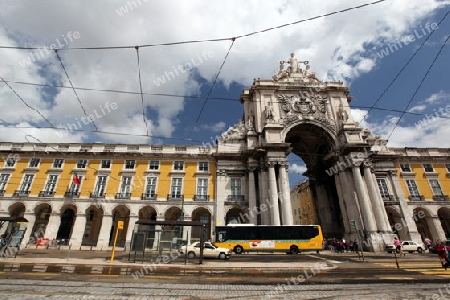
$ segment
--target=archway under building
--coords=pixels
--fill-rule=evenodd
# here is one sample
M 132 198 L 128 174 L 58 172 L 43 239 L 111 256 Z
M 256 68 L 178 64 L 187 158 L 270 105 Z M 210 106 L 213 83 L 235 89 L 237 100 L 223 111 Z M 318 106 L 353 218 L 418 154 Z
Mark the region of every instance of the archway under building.
M 437 214 L 441 224 L 443 230 L 445 234 L 446 239 L 450 239 L 450 208 L 446 207 L 442 207 L 438 210 Z
M 96 246 L 98 241 L 100 231 L 102 224 L 103 214 L 104 216 L 103 210 L 100 206 L 92 205 L 85 210 L 86 216 L 86 222 L 85 229 L 82 240 L 82 246 Z
M 192 227 L 191 230 L 191 241 L 199 241 L 200 239 L 201 230 L 205 229 L 204 230 L 205 236 L 206 234 L 205 240 L 208 240 L 211 236 L 211 213 L 206 208 L 200 207 L 195 209 L 192 213 L 192 221 L 198 221 L 206 225 L 205 226 L 204 228 L 200 227 Z
M 160 229 L 155 226 L 156 225 L 150 224 L 138 224 L 138 232 L 146 232 L 146 236 L 147 240 L 145 242 L 145 248 L 157 248 L 157 244 L 159 237 L 160 231 L 155 231 Z M 157 212 L 155 208 L 151 206 L 143 206 L 139 211 L 139 221 L 157 221 Z
M 59 228 L 57 232 L 56 239 L 59 240 L 64 240 L 64 242 L 69 241 L 71 236 L 74 223 L 76 216 L 76 207 L 70 205 L 68 206 L 63 206 L 61 209 L 61 219 Z
M 417 227 L 417 230 L 420 235 L 422 242 L 425 238 L 429 238 L 433 241 L 435 241 L 439 238 L 437 236 L 433 235 L 433 231 L 431 229 L 433 225 L 434 224 L 430 224 L 431 219 L 432 217 L 431 213 L 426 209 L 422 207 L 416 207 L 413 211 L 413 218 Z
M 52 210 L 51 206 L 47 203 L 41 203 L 34 208 L 34 211 L 36 215 L 36 219 L 32 232 L 30 239 L 34 239 L 34 241 L 39 238 L 44 238 L 45 233 L 49 220 L 50 215 L 52 211 Z
M 118 226 L 118 222 L 121 221 L 123 222 L 123 229 L 119 230 L 118 231 L 116 246 L 120 247 L 124 247 L 125 246 L 126 238 L 130 217 L 130 210 L 127 206 L 123 205 L 117 205 L 113 210 L 113 223 L 111 227 L 109 243 L 109 246 L 112 246 L 114 243 L 114 235 Z
M 232 207 L 234 208 L 229 209 L 226 215 L 225 219 L 226 225 L 231 224 L 235 224 L 248 223 L 248 220 L 243 216 L 245 216 L 245 212 L 242 208 L 236 207 Z

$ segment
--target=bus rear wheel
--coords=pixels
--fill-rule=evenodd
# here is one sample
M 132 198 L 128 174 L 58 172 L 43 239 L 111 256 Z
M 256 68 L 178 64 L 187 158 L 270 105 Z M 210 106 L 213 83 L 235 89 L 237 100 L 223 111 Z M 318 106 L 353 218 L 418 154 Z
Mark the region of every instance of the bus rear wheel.
M 291 246 L 290 249 L 290 253 L 293 254 L 298 254 L 299 252 L 299 250 L 297 246 Z
M 243 247 L 241 246 L 235 246 L 233 250 L 236 254 L 242 254 L 243 252 Z

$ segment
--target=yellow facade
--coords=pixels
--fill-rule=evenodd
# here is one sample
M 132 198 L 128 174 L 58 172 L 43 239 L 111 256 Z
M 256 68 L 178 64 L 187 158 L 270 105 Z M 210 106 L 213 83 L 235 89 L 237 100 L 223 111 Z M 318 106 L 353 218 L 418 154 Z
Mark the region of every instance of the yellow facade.
M 304 181 L 296 185 L 291 191 L 291 197 L 293 214 L 294 224 L 297 225 L 313 225 L 318 223 L 315 210 L 314 200 L 311 188 L 308 181 Z

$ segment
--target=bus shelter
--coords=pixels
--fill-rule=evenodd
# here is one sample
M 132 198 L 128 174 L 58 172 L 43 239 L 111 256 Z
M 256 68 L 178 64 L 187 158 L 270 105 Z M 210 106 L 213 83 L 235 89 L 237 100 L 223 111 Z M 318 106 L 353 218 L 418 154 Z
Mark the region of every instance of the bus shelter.
M 165 221 L 143 220 L 138 220 L 133 231 L 129 256 L 129 261 L 133 255 L 133 262 L 135 262 L 138 255 L 142 256 L 142 264 L 146 257 L 153 257 L 156 250 L 158 256 L 161 257 L 164 250 L 169 250 L 170 252 L 174 249 L 178 252 L 178 247 L 187 244 L 183 242 L 182 236 L 177 236 L 183 232 L 183 227 L 199 227 L 201 231 L 200 238 L 200 244 L 202 245 L 200 249 L 199 264 L 203 264 L 203 245 L 205 241 L 205 234 L 206 230 L 205 223 L 198 221 Z

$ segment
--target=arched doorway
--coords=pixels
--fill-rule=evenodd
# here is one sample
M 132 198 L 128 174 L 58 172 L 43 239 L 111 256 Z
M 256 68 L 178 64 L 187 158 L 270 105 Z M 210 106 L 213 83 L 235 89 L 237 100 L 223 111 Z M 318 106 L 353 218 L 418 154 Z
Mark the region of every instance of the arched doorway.
M 119 230 L 117 239 L 116 246 L 120 247 L 124 247 L 125 245 L 126 239 L 126 235 L 128 227 L 130 216 L 130 212 L 129 208 L 124 205 L 120 205 L 113 209 L 113 224 L 111 228 L 109 244 L 111 246 L 113 246 L 114 242 L 114 236 L 116 229 L 118 225 L 118 221 L 123 221 L 124 223 L 123 230 Z
M 205 224 L 205 230 L 206 228 L 205 236 L 205 240 L 207 240 L 211 238 L 211 214 L 206 208 L 200 207 L 194 210 L 192 214 L 192 221 L 199 221 Z M 196 227 L 191 227 L 191 241 L 198 241 L 200 240 L 200 236 L 201 228 L 200 226 L 194 226 Z
M 102 223 L 103 215 L 103 211 L 101 207 L 95 205 L 91 205 L 85 210 L 86 216 L 86 223 L 85 230 L 83 236 L 82 242 L 82 246 L 96 246 L 97 244 L 100 231 Z
M 413 210 L 413 218 L 416 224 L 418 233 L 420 234 L 422 241 L 426 238 L 428 238 L 432 240 L 432 241 L 436 241 L 438 238 L 437 236 L 433 236 L 432 232 L 430 229 L 430 225 L 433 226 L 433 224 L 429 224 L 428 221 L 431 217 L 431 213 L 426 209 L 422 207 L 418 207 Z
M 230 209 L 229 210 L 226 215 L 225 219 L 226 223 L 226 225 L 231 224 L 235 224 L 248 223 L 248 219 L 247 221 L 243 216 L 245 215 L 245 211 L 242 208 L 234 207 Z
M 389 206 L 385 208 L 387 213 L 389 224 L 393 231 L 393 233 L 397 235 L 400 240 L 404 240 L 408 239 L 408 229 L 401 217 L 400 213 L 399 212 L 395 207 Z
M 156 226 L 154 225 L 147 225 L 139 224 L 138 228 L 138 232 L 146 232 L 147 239 L 145 243 L 146 247 L 149 248 L 156 248 L 157 246 L 155 243 L 158 239 L 160 232 L 156 233 Z M 139 211 L 139 220 L 147 220 L 156 221 L 157 219 L 157 213 L 155 209 L 151 206 L 143 206 Z M 157 238 L 155 241 L 155 236 L 157 236 Z
M 183 238 L 183 229 L 185 229 L 181 226 L 164 226 L 164 227 L 163 231 L 161 235 L 161 239 L 160 243 L 164 245 L 169 245 L 176 236 L 177 238 L 178 239 Z M 167 221 L 181 221 L 183 218 L 182 210 L 178 207 L 169 207 L 171 208 L 167 209 L 164 215 L 164 219 Z
M 290 143 L 292 152 L 303 160 L 307 168 L 305 175 L 309 178 L 310 186 L 319 223 L 322 227 L 324 237 L 329 238 L 342 238 L 345 232 L 344 222 L 340 206 L 334 175 L 337 161 L 337 157 L 328 155 L 336 148 L 337 142 L 331 129 L 326 127 L 326 123 L 320 123 L 310 120 L 306 120 L 284 131 L 286 132 L 285 142 Z
M 33 229 L 32 234 L 30 237 L 30 243 L 35 243 L 31 241 L 36 241 L 36 239 L 44 237 L 47 225 L 48 225 L 50 215 L 52 211 L 52 209 L 50 205 L 46 203 L 42 203 L 42 204 L 37 205 L 34 210 L 36 214 L 36 220 Z
M 60 240 L 64 240 L 65 244 L 66 242 L 67 244 L 70 239 L 76 215 L 76 208 L 72 207 L 64 207 L 60 210 L 62 211 L 60 225 L 57 234 L 56 239 Z

